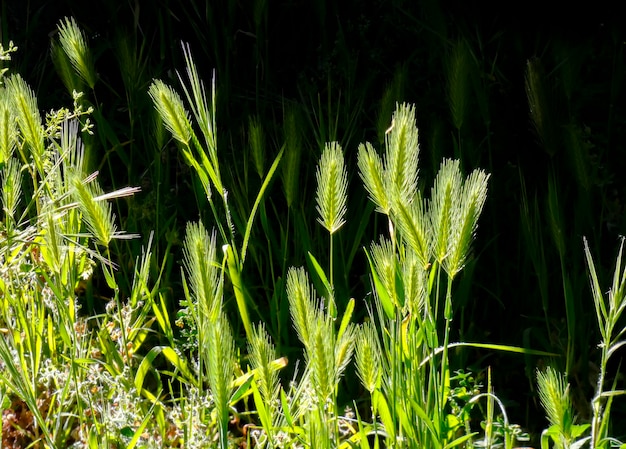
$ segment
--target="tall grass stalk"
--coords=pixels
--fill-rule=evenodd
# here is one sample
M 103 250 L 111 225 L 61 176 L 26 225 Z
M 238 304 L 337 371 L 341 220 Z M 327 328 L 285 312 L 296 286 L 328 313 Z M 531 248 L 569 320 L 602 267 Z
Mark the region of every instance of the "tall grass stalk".
M 616 261 L 612 283 L 606 300 L 600 286 L 594 262 L 586 239 L 584 241 L 585 254 L 589 272 L 592 293 L 601 339 L 599 347 L 601 351 L 600 370 L 597 381 L 595 393 L 591 403 L 592 407 L 592 419 L 591 424 L 590 447 L 606 447 L 610 440 L 608 435 L 610 419 L 610 410 L 613 397 L 624 394 L 624 390 L 615 390 L 615 383 L 610 390 L 605 390 L 608 362 L 612 355 L 626 344 L 623 337 L 626 332 L 626 327 L 620 327 L 619 321 L 626 306 L 626 270 L 622 268 L 622 258 L 624 241 L 622 237 Z
M 336 141 L 326 145 L 322 154 L 316 171 L 317 187 L 317 210 L 320 216 L 317 220 L 328 230 L 330 239 L 329 248 L 329 268 L 331 289 L 334 285 L 333 280 L 334 275 L 333 264 L 333 235 L 344 225 L 347 208 L 347 190 L 348 184 L 342 149 Z M 336 317 L 336 306 L 332 297 L 334 292 L 329 292 L 331 296 L 329 300 L 329 312 L 332 316 Z

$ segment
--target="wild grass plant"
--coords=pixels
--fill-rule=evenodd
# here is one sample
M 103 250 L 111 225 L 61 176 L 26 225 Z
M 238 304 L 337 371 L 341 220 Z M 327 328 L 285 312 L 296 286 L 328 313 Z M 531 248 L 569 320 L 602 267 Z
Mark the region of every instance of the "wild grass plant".
M 83 33 L 72 18 L 61 21 L 55 58 L 67 89 L 73 89 L 74 108 L 55 111 L 42 119 L 34 92 L 18 74 L 5 78 L 0 97 L 0 180 L 2 191 L 0 358 L 0 396 L 3 408 L 3 444 L 15 447 L 230 447 L 246 444 L 255 447 L 513 447 L 528 440 L 519 427 L 511 422 L 489 374 L 484 392 L 479 378 L 460 368 L 457 355 L 469 347 L 522 353 L 530 357 L 540 352 L 503 345 L 463 341 L 457 325 L 462 313 L 460 280 L 472 260 L 474 240 L 491 176 L 478 169 L 463 175 L 469 159 L 437 161 L 432 188 L 424 190 L 414 105 L 393 103 L 389 98 L 401 96 L 404 73 L 401 69 L 378 122 L 380 146 L 364 142 L 358 149 L 358 176 L 350 177 L 351 161 L 338 135 L 340 114 L 325 119 L 321 105 L 316 123 L 329 125 L 316 136 L 318 167 L 304 175 L 307 143 L 302 127 L 304 110 L 292 103 L 285 110 L 284 136 L 273 140 L 260 117 L 249 120 L 250 168 L 233 169 L 224 163 L 223 139 L 218 139 L 216 74 L 207 89 L 186 45 L 182 50 L 186 70 L 178 75 L 178 88 L 164 77 L 143 85 L 160 121 L 135 132 L 152 132 L 155 158 L 147 170 L 158 184 L 167 179 L 166 151 L 179 151 L 199 206 L 206 205 L 176 238 L 174 217 L 156 217 L 158 231 L 133 244 L 121 225 L 133 221 L 121 215 L 125 202 L 109 203 L 139 193 L 137 188 L 119 188 L 107 194 L 93 168 L 106 166 L 106 157 L 93 165 L 83 143 L 92 132 L 131 165 L 131 151 L 118 143 L 96 98 L 96 87 L 103 86 Z M 593 402 L 593 418 L 588 426 L 575 420 L 564 378 L 552 369 L 537 375 L 540 394 L 551 425 L 540 444 L 571 447 L 616 443 L 610 424 L 611 404 L 620 392 L 603 367 Z M 472 54 L 468 42 L 460 42 L 451 55 L 449 94 L 459 149 L 467 126 L 467 84 L 454 91 L 456 77 L 465 77 Z M 593 290 L 603 342 L 602 367 L 621 346 L 619 293 L 604 303 L 589 254 Z M 369 263 L 369 296 L 351 298 L 349 270 L 357 252 Z M 377 217 L 371 218 L 365 206 L 355 214 L 369 219 L 354 225 L 353 205 L 367 196 L 354 187 L 360 177 Z M 181 247 L 180 296 L 171 295 L 175 247 Z M 142 246 L 139 256 L 128 261 L 121 259 L 118 241 Z M 373 244 L 362 241 L 368 221 L 385 223 Z M 533 236 L 538 205 L 532 202 L 528 209 L 528 236 Z M 288 263 L 293 238 L 303 259 L 296 269 Z M 125 78 L 129 96 L 142 85 L 129 68 Z M 268 25 L 265 5 L 257 4 L 259 34 Z M 561 229 L 556 193 L 551 198 L 555 230 Z M 272 188 L 277 173 L 282 176 L 282 197 L 277 201 Z M 618 264 L 612 292 L 622 291 Z M 287 365 L 293 376 L 290 383 L 281 372 Z M 316 181 L 317 190 L 307 189 L 306 178 Z M 105 284 L 95 291 L 93 279 L 99 277 Z M 254 172 L 259 182 L 239 179 Z M 278 210 L 284 200 L 288 213 Z

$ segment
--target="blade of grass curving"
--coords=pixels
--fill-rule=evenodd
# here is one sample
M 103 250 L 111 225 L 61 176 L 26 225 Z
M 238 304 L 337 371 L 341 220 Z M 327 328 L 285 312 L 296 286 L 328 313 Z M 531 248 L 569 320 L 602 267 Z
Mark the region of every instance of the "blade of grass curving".
M 348 303 L 345 309 L 340 326 L 337 333 L 337 340 L 341 340 L 346 332 L 348 331 L 350 324 L 350 320 L 351 320 L 355 305 L 355 299 L 351 298 Z
M 323 295 L 326 299 L 326 306 L 330 309 L 332 303 L 334 303 L 334 290 L 326 275 L 324 271 L 315 257 L 309 252 L 307 252 L 307 261 L 313 269 L 321 282 L 324 289 L 324 293 Z
M 241 249 L 241 260 L 242 266 L 245 261 L 249 241 L 256 212 L 263 197 L 283 156 L 284 152 L 284 145 L 280 151 L 269 170 L 260 189 L 248 219 Z
M 483 343 L 454 342 L 447 345 L 449 349 L 456 347 L 472 347 L 486 349 L 490 349 L 499 351 L 523 354 L 550 357 L 559 357 L 560 354 L 544 351 L 507 345 Z M 423 366 L 435 356 L 440 354 L 444 351 L 444 347 L 437 347 L 433 353 L 429 355 L 420 363 L 420 367 Z
M 238 309 L 247 337 L 250 338 L 252 331 L 252 324 L 248 310 L 248 304 L 256 305 L 252 301 L 242 278 L 242 264 L 238 261 L 231 245 L 226 244 L 224 247 L 229 276 L 232 284 Z

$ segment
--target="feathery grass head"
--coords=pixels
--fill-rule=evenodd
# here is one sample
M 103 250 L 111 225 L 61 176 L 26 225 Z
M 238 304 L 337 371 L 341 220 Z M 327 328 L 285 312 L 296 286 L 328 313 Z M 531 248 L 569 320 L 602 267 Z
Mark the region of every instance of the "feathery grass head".
M 451 237 L 449 247 L 450 251 L 449 255 L 443 262 L 444 269 L 452 279 L 463 269 L 470 253 L 471 243 L 474 238 L 478 223 L 478 220 L 483 209 L 487 195 L 489 175 L 482 170 L 474 170 L 464 182 L 458 207 L 455 213 L 453 213 Z
M 187 224 L 183 248 L 184 260 L 184 266 L 187 274 L 193 302 L 190 306 L 197 326 L 201 328 L 207 320 L 212 320 L 216 318 L 221 309 L 222 303 L 222 290 L 223 282 L 222 275 L 216 254 L 216 233 L 210 235 L 201 222 Z
M 399 104 L 394 112 L 391 125 L 386 132 L 386 146 L 384 162 L 369 143 L 359 145 L 358 161 L 359 173 L 369 194 L 371 199 L 376 205 L 379 212 L 389 215 L 395 202 L 400 200 L 405 204 L 409 204 L 415 196 L 417 191 L 419 150 L 418 137 L 418 130 L 416 124 L 414 107 L 407 104 Z
M 388 189 L 400 198 L 412 198 L 417 189 L 419 152 L 418 133 L 415 116 L 415 107 L 408 104 L 398 104 L 392 120 L 392 124 L 389 130 L 389 137 L 386 142 L 385 169 L 387 173 Z
M 557 149 L 558 138 L 555 134 L 555 128 L 553 114 L 549 92 L 546 83 L 543 67 L 539 58 L 533 58 L 527 61 L 525 77 L 525 85 L 530 112 L 531 119 L 538 137 L 548 154 L 554 155 Z
M 442 163 L 435 179 L 432 191 L 429 212 L 430 221 L 434 239 L 434 252 L 435 258 L 440 264 L 448 256 L 453 238 L 452 231 L 453 221 L 456 217 L 461 199 L 460 197 L 463 181 L 458 160 L 445 159 Z
M 71 92 L 75 91 L 80 92 L 84 91 L 85 83 L 81 77 L 76 72 L 67 54 L 59 43 L 53 41 L 51 44 L 51 55 L 54 66 L 57 72 L 68 92 Z
M 208 359 L 208 381 L 217 413 L 220 433 L 220 447 L 224 449 L 228 448 L 228 424 L 230 412 L 229 403 L 231 391 L 231 384 L 234 377 L 234 370 L 236 361 L 234 340 L 231 329 L 225 316 L 221 311 L 216 319 L 207 323 L 207 345 L 200 349 Z
M 392 204 L 391 198 L 387 189 L 387 184 L 382 159 L 370 143 L 359 145 L 357 162 L 359 170 L 359 174 L 369 195 L 371 200 L 377 207 L 377 211 L 384 214 L 389 215 Z
M 363 385 L 371 394 L 379 385 L 381 373 L 381 368 L 382 358 L 380 344 L 376 329 L 370 320 L 362 324 L 358 329 L 356 336 L 356 350 L 355 359 L 357 374 Z
M 17 131 L 14 117 L 11 111 L 11 107 L 8 96 L 4 88 L 0 86 L 0 164 L 1 164 L 7 161 L 12 157 L 17 141 Z
M 290 268 L 287 275 L 286 288 L 292 318 L 296 331 L 301 342 L 306 346 L 310 344 L 312 322 L 316 313 L 316 302 L 314 298 L 314 293 L 310 284 L 308 276 L 303 267 L 298 268 Z
M 87 40 L 85 35 L 79 27 L 74 18 L 67 18 L 58 25 L 61 46 L 77 72 L 90 88 L 94 89 L 97 79 L 93 59 L 89 48 L 87 45 Z
M 40 112 L 39 111 L 36 98 L 34 93 L 21 76 L 16 74 L 8 77 L 5 83 L 6 87 L 5 93 L 10 100 L 10 108 L 16 117 L 19 130 L 24 141 L 31 150 L 31 155 L 37 168 L 43 177 L 43 155 L 45 150 L 44 141 L 44 135 Z M 25 153 L 22 155 L 25 163 L 30 163 Z
M 107 248 L 110 242 L 116 233 L 115 217 L 110 203 L 98 201 L 94 198 L 103 195 L 103 191 L 99 184 L 93 179 L 84 180 L 76 176 L 73 180 L 74 193 L 75 199 L 78 204 L 90 233 L 96 238 L 97 242 Z
M 345 167 L 342 149 L 340 145 L 336 142 L 327 143 L 323 152 L 316 172 L 317 186 L 317 210 L 320 215 L 319 222 L 332 234 L 339 230 L 345 222 L 344 217 L 346 213 L 347 193 L 347 172 Z
M 205 142 L 209 151 L 209 156 L 213 165 L 217 167 L 217 144 L 215 114 L 216 106 L 216 100 L 215 77 L 213 77 L 211 93 L 211 104 L 209 105 L 204 84 L 200 78 L 195 64 L 192 57 L 189 45 L 183 44 L 183 49 L 186 65 L 186 70 L 191 88 L 190 92 L 179 74 L 179 79 L 191 108 L 199 128 L 205 138 Z
M 338 380 L 335 353 L 335 336 L 332 319 L 320 313 L 316 313 L 310 324 L 310 339 L 305 354 L 307 362 L 307 366 L 311 371 L 311 378 L 318 404 L 325 404 L 336 386 L 336 381 Z
M 1 190 L 2 209 L 5 215 L 5 219 L 15 225 L 17 224 L 16 214 L 18 205 L 21 198 L 21 164 L 15 158 L 11 158 L 6 161 L 4 167 L 0 171 L 2 192 Z
M 428 215 L 426 214 L 424 201 L 418 190 L 410 202 L 397 198 L 395 199 L 393 209 L 393 218 L 400 232 L 402 239 L 408 244 L 419 261 L 423 270 L 426 270 L 431 261 L 433 242 L 433 230 L 428 221 Z
M 407 248 L 405 252 L 405 256 L 401 265 L 402 273 L 402 284 L 404 289 L 405 305 L 405 309 L 410 313 L 416 314 L 420 312 L 424 304 L 427 297 L 428 287 L 428 271 L 424 269 L 424 266 L 422 261 L 411 248 Z
M 149 94 L 152 99 L 156 109 L 166 127 L 172 134 L 175 139 L 184 145 L 189 145 L 191 138 L 191 125 L 189 113 L 185 108 L 181 98 L 172 88 L 160 80 L 156 79 L 149 88 Z
M 563 436 L 569 435 L 574 419 L 574 412 L 569 393 L 569 384 L 566 383 L 565 376 L 559 373 L 551 367 L 548 367 L 544 370 L 537 370 L 537 380 L 540 400 L 549 422 L 551 426 L 555 426 L 559 429 L 559 433 Z M 559 445 L 557 443 L 557 447 L 563 447 L 563 444 Z
M 389 296 L 396 305 L 403 305 L 403 292 L 398 290 L 398 284 L 396 280 L 398 261 L 396 253 L 392 242 L 381 237 L 379 244 L 372 243 L 371 248 L 371 252 L 375 270 L 380 280 Z
M 266 330 L 264 325 L 261 324 L 254 327 L 248 345 L 250 357 L 250 362 L 252 369 L 256 370 L 256 377 L 258 380 L 259 391 L 266 404 L 267 409 L 273 411 L 275 408 L 280 386 L 278 374 L 278 370 L 272 366 L 272 362 L 277 359 L 276 351 L 269 335 Z

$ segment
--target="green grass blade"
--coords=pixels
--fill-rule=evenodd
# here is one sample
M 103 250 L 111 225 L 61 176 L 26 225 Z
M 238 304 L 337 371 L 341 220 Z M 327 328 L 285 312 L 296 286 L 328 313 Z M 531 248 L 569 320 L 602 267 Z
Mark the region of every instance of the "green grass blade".
M 241 250 L 241 263 L 243 264 L 245 261 L 248 245 L 256 212 L 261 201 L 278 167 L 284 153 L 284 145 L 280 151 L 269 170 L 261 187 L 249 216 L 247 223 Z

